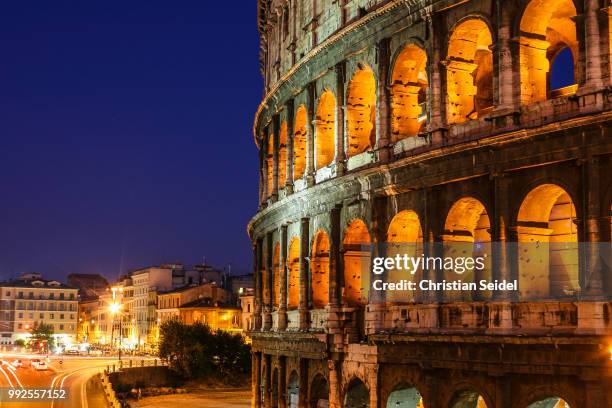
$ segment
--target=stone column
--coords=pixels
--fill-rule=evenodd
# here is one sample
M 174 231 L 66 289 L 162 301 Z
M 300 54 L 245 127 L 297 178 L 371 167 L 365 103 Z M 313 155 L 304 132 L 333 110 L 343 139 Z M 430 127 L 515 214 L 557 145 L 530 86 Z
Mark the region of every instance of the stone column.
M 329 305 L 335 307 L 340 305 L 341 301 L 340 297 L 341 281 L 341 276 L 342 271 L 341 266 L 341 245 L 340 241 L 341 237 L 341 214 L 342 204 L 333 208 L 330 213 L 330 230 L 331 234 L 330 239 L 330 247 L 329 278 L 330 282 L 329 293 Z
M 512 264 L 516 256 L 517 243 L 509 242 L 507 227 L 510 221 L 508 180 L 503 173 L 491 174 L 491 186 L 493 194 L 492 237 L 491 255 L 492 279 L 512 281 L 517 278 L 512 273 Z M 512 307 L 511 302 L 518 298 L 518 292 L 496 291 L 492 294 L 495 302 L 491 304 L 489 327 L 490 331 L 499 331 L 506 332 L 512 330 Z
M 340 398 L 340 388 L 338 368 L 337 367 L 338 363 L 333 360 L 328 360 L 329 378 L 329 408 L 341 408 L 342 406 Z
M 368 376 L 370 400 L 369 407 L 372 408 L 379 408 L 379 398 L 378 393 L 379 395 L 378 378 L 378 365 L 373 365 L 370 369 Z
M 308 372 L 308 360 L 304 358 L 300 358 L 299 363 L 299 400 L 298 407 L 306 407 L 308 406 L 307 402 L 309 393 Z
M 254 259 L 255 295 L 254 326 L 254 331 L 260 331 L 262 327 L 263 286 L 262 273 L 262 243 L 261 239 L 257 239 L 253 247 Z
M 336 78 L 336 92 L 337 96 L 336 111 L 336 171 L 338 176 L 345 174 L 346 170 L 345 134 L 345 109 L 346 105 L 345 96 L 346 70 L 346 65 L 344 60 L 335 66 Z
M 263 403 L 263 407 L 268 408 L 272 408 L 272 402 L 271 393 L 272 389 L 271 384 L 271 378 L 272 374 L 271 365 L 271 355 L 264 354 L 265 364 L 265 377 L 264 390 Z
M 268 331 L 272 329 L 272 318 L 271 314 L 272 308 L 272 253 L 273 250 L 272 245 L 272 234 L 268 233 L 266 236 L 264 248 L 265 257 L 264 276 L 264 294 L 263 317 L 263 330 Z
M 496 10 L 498 22 L 497 39 L 493 46 L 494 59 L 497 63 L 496 86 L 493 87 L 497 92 L 497 97 L 496 102 L 498 110 L 516 108 L 517 101 L 519 96 L 517 91 L 518 87 L 515 83 L 515 58 L 518 58 L 518 51 L 516 42 L 512 41 L 512 14 L 513 8 L 503 0 L 496 0 Z
M 280 131 L 279 116 L 280 115 L 276 114 L 273 119 L 272 129 L 273 151 L 273 170 L 272 187 L 271 198 L 272 202 L 276 202 L 278 198 L 279 180 L 279 147 Z
M 310 274 L 309 251 L 310 247 L 309 242 L 309 218 L 302 218 L 300 225 L 300 296 L 298 309 L 299 315 L 299 330 L 307 330 L 309 327 L 309 312 L 308 308 L 309 302 Z
M 293 171 L 294 149 L 294 103 L 293 98 L 287 102 L 286 110 L 287 108 L 287 137 L 286 144 L 287 142 L 286 150 L 287 148 L 286 159 L 286 180 L 285 187 L 286 195 L 289 195 L 293 193 Z
M 432 193 L 429 188 L 422 189 L 423 211 L 423 218 L 422 222 L 423 238 L 424 243 L 423 250 L 425 257 L 434 256 L 440 256 L 438 247 L 442 244 L 435 242 L 435 234 L 433 224 L 436 214 L 435 201 Z M 419 320 L 419 328 L 424 331 L 437 330 L 439 324 L 438 301 L 438 296 L 437 292 L 429 291 L 423 293 L 419 291 L 423 304 L 418 306 Z M 423 279 L 438 282 L 437 269 L 429 269 L 423 268 Z
M 437 34 L 439 31 L 434 23 L 435 15 L 427 15 L 425 17 L 430 37 L 427 45 L 431 61 L 428 65 L 429 69 L 428 75 L 429 81 L 428 110 L 430 115 L 427 128 L 431 135 L 431 143 L 437 145 L 442 143 L 444 135 L 444 131 L 446 112 L 445 100 L 443 92 L 444 86 L 444 79 L 440 69 L 441 60 L 440 41 Z
M 288 271 L 287 262 L 288 230 L 287 232 L 288 226 L 284 224 L 281 228 L 280 247 L 281 251 L 280 256 L 280 291 L 278 317 L 278 330 L 286 330 L 287 326 L 287 281 Z
M 314 82 L 307 84 L 307 100 L 308 120 L 307 149 L 306 172 L 306 181 L 308 187 L 313 186 L 315 181 L 315 140 L 316 106 L 315 83 Z
M 390 38 L 386 37 L 378 42 L 377 47 L 378 75 L 377 98 L 377 119 L 378 141 L 377 146 L 379 162 L 386 162 L 390 160 L 391 152 L 389 146 L 391 142 L 390 116 L 391 112 L 390 105 L 390 94 L 388 85 L 389 71 L 391 62 L 390 59 Z
M 285 356 L 279 356 L 279 366 L 280 366 L 278 378 L 278 408 L 286 408 L 287 404 L 287 397 L 286 372 L 287 362 Z
M 252 406 L 255 408 L 261 408 L 261 359 L 261 353 L 257 352 L 252 352 Z
M 262 137 L 261 146 L 259 152 L 259 204 L 261 209 L 264 206 L 266 199 L 267 192 L 266 187 L 266 175 L 265 169 L 266 163 L 264 159 L 264 143 Z
M 585 45 L 584 50 L 586 54 L 584 59 L 585 63 L 585 82 L 584 87 L 588 89 L 599 89 L 603 87 L 602 78 L 602 63 L 601 58 L 602 54 L 600 32 L 600 9 L 598 0 L 585 0 L 584 3 L 585 8 L 583 21 L 584 23 Z
M 601 206 L 602 198 L 600 186 L 600 178 L 601 170 L 599 164 L 599 159 L 595 157 L 591 157 L 584 161 L 582 171 L 582 182 L 584 202 L 584 236 L 583 240 L 586 246 L 582 252 L 585 262 L 585 276 L 581 281 L 581 285 L 584 295 L 592 299 L 601 298 L 604 293 L 602 273 L 605 267 L 603 263 L 601 250 L 602 242 L 602 238 L 601 233 L 602 229 Z
M 493 254 L 488 254 L 492 257 L 493 275 L 494 279 L 510 281 L 517 278 L 512 273 L 512 267 L 511 263 L 514 256 L 514 249 L 516 249 L 516 244 L 509 242 L 507 227 L 510 221 L 510 212 L 508 204 L 510 200 L 509 193 L 508 180 L 503 173 L 497 173 L 491 175 L 492 182 L 494 211 L 492 228 Z M 503 300 L 512 300 L 516 299 L 516 293 L 510 293 L 506 291 L 498 291 L 493 294 L 494 299 Z

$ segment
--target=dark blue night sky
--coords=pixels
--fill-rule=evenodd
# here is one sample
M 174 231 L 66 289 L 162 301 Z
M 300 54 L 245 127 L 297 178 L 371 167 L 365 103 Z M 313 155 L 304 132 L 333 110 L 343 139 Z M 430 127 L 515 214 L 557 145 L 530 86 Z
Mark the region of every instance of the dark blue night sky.
M 102 273 L 112 280 L 127 269 L 166 262 L 182 261 L 188 264 L 200 262 L 204 256 L 212 265 L 222 266 L 232 262 L 234 273 L 251 271 L 251 247 L 246 232 L 246 224 L 257 208 L 257 153 L 251 134 L 253 115 L 261 96 L 255 1 L 129 1 L 25 1 L 3 2 L 0 19 L 0 280 L 27 271 L 37 271 L 54 278 L 63 278 L 69 273 Z M 562 86 L 572 82 L 571 69 L 553 67 L 552 84 Z M 559 56 L 571 67 L 571 54 Z
M 0 125 L 2 142 L 0 152 L 0 280 L 25 271 L 39 271 L 49 277 L 63 278 L 70 272 L 101 273 L 113 280 L 121 270 L 164 262 L 198 263 L 205 255 L 208 262 L 220 266 L 231 262 L 236 273 L 250 271 L 252 253 L 245 226 L 257 207 L 257 153 L 251 133 L 252 119 L 261 96 L 256 19 L 256 2 L 160 1 L 57 2 L 41 1 L 4 2 L 0 14 Z

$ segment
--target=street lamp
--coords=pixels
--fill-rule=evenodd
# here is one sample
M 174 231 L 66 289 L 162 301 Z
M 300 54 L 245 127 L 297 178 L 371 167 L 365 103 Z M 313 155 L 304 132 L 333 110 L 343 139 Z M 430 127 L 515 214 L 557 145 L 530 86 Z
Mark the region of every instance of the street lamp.
M 114 323 L 115 315 L 120 313 L 121 309 L 121 304 L 117 302 L 114 302 L 109 305 L 109 311 L 112 317 L 112 325 L 111 338 L 114 331 Z M 120 363 L 121 361 L 121 353 L 122 333 L 122 320 L 123 320 L 121 316 L 119 316 L 119 342 L 118 359 Z M 110 344 L 113 344 L 112 340 Z

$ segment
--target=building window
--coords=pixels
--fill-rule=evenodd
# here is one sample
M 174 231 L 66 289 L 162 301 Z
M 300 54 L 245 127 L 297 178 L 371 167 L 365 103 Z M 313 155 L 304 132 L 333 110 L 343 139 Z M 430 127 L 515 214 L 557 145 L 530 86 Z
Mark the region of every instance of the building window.
M 40 313 L 39 316 L 40 319 L 44 319 L 44 313 Z
M 63 292 L 61 294 L 60 292 L 59 298 L 60 300 L 64 300 L 65 296 Z
M 60 319 L 64 319 L 65 318 L 64 314 L 60 314 Z
M 20 319 L 23 318 L 23 314 L 21 311 L 18 315 L 18 316 Z
M 59 327 L 60 330 L 64 330 L 64 325 L 62 324 L 60 324 Z
M 22 323 L 18 324 L 18 329 L 22 329 L 22 324 L 20 324 Z
M 52 312 L 50 315 L 50 319 L 55 319 L 55 316 Z

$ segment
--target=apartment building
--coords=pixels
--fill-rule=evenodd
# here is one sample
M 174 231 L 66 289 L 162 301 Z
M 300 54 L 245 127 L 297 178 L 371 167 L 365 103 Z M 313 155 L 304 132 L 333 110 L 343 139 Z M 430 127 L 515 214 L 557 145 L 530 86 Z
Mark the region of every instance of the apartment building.
M 25 340 L 30 337 L 32 329 L 38 324 L 43 323 L 50 325 L 53 329 L 56 345 L 68 345 L 77 341 L 78 290 L 55 280 L 44 280 L 41 274 L 33 273 L 23 275 L 16 279 L 5 282 L 0 282 L 0 344 L 6 345 L 11 344 L 20 339 Z
M 205 284 L 196 286 L 186 286 L 169 291 L 164 293 L 160 293 L 157 298 L 157 321 L 161 323 L 173 318 L 178 318 L 180 315 L 180 308 L 190 302 L 200 299 L 207 299 L 214 303 L 223 304 L 229 302 L 231 298 L 231 293 L 219 287 L 215 284 Z

